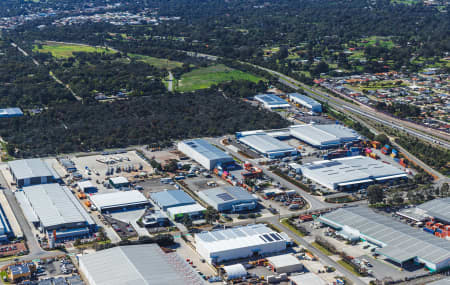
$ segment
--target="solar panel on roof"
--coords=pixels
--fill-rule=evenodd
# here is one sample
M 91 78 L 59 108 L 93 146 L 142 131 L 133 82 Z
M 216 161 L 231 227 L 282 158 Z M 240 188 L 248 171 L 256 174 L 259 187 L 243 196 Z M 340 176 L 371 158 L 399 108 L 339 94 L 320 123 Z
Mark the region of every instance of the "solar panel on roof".
M 229 201 L 235 199 L 232 196 L 227 193 L 222 193 L 215 196 L 217 196 L 217 197 L 222 199 L 224 201 Z
M 265 234 L 262 236 L 270 242 L 274 241 L 273 240 L 269 235 L 270 234 Z
M 277 241 L 280 240 L 282 239 L 276 235 L 277 234 L 271 233 L 270 235 L 273 239 Z

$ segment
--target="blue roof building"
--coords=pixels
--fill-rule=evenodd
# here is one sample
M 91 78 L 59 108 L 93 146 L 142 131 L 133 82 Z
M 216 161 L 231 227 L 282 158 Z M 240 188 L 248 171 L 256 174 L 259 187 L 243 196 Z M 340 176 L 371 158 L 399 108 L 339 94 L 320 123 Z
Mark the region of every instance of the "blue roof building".
M 6 118 L 15 117 L 19 117 L 24 115 L 21 109 L 19 108 L 6 108 L 4 109 L 0 109 L 0 118 Z
M 224 211 L 239 212 L 245 210 L 251 210 L 256 208 L 257 204 L 257 199 L 248 192 L 240 187 L 229 186 L 225 187 L 219 187 L 201 191 L 198 195 L 202 199 L 214 208 L 219 211 Z
M 166 190 L 150 194 L 150 198 L 162 209 L 165 211 L 169 208 L 174 207 L 196 204 L 195 200 L 182 190 Z

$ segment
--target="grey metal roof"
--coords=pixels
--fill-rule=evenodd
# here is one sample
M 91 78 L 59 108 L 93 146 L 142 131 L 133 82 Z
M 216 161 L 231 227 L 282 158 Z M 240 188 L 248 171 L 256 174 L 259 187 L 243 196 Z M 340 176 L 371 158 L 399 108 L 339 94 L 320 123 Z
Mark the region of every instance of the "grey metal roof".
M 321 104 L 315 100 L 305 95 L 304 95 L 297 93 L 290 93 L 292 94 L 288 94 L 289 98 L 293 99 L 293 100 L 302 104 L 308 105 L 311 108 L 317 107 L 321 107 Z
M 262 102 L 265 102 L 263 103 L 270 106 L 277 105 L 289 105 L 286 101 L 277 96 L 273 94 L 262 94 L 254 96 L 254 98 Z
M 238 203 L 256 201 L 258 200 L 254 197 L 247 191 L 240 187 L 230 186 L 226 186 L 224 187 L 220 187 L 204 190 L 199 192 L 199 196 L 206 202 L 211 205 L 217 205 L 225 203 Z
M 191 204 L 196 204 L 195 200 L 182 190 L 164 190 L 164 191 L 152 193 L 150 195 L 151 199 L 155 201 L 156 203 L 162 207 L 170 207 L 186 205 Z
M 130 191 L 122 191 L 102 194 L 98 194 L 90 196 L 89 198 L 95 206 L 99 209 L 103 209 L 123 206 L 143 204 L 148 204 L 148 200 L 146 199 L 144 195 L 137 190 L 132 190 Z
M 17 179 L 23 179 L 35 177 L 47 177 L 55 175 L 49 168 L 49 166 L 42 160 L 37 158 L 35 159 L 16 160 L 8 163 L 11 170 L 14 174 Z
M 93 280 L 96 285 L 183 285 L 206 284 L 188 263 L 183 260 L 175 253 L 166 254 L 155 244 L 147 244 L 143 245 L 123 246 L 104 250 L 91 254 L 80 256 L 80 267 L 87 278 Z
M 31 223 L 38 223 L 39 219 L 35 213 L 23 191 L 15 191 L 15 196 L 23 212 L 26 219 Z
M 317 146 L 338 145 L 347 142 L 353 141 L 357 141 L 360 136 L 354 131 L 344 126 L 336 124 L 327 124 L 323 125 L 313 124 L 307 125 L 295 125 L 290 127 L 291 135 L 312 145 Z
M 88 215 L 67 187 L 62 187 L 58 184 L 40 184 L 42 185 L 29 186 L 23 188 L 23 193 L 28 200 L 33 210 L 38 217 L 44 228 L 59 226 L 63 226 L 66 224 L 74 224 L 79 223 L 83 225 L 89 224 L 93 223 L 87 219 Z
M 319 218 L 320 221 L 326 223 L 330 222 L 336 226 L 342 228 L 346 226 L 356 229 L 360 231 L 361 236 L 375 240 L 384 245 L 378 252 L 398 262 L 402 262 L 412 258 L 417 257 L 429 262 L 437 264 L 450 258 L 450 243 L 446 240 L 436 237 L 435 236 L 413 228 L 403 223 L 393 220 L 388 217 L 378 214 L 366 207 L 353 207 L 349 208 L 342 208 L 324 215 Z
M 262 153 L 266 154 L 270 153 L 287 152 L 291 152 L 295 151 L 295 148 L 283 142 L 264 133 L 255 134 L 244 136 L 239 138 L 239 142 L 240 141 L 246 144 L 252 148 Z
M 182 143 L 186 145 L 193 150 L 208 158 L 209 160 L 224 159 L 229 159 L 231 162 L 233 159 L 232 157 L 203 139 L 195 139 L 191 140 L 186 140 L 182 142 Z
M 436 199 L 432 200 L 424 203 L 418 206 L 416 207 L 425 211 L 427 215 L 432 216 L 444 221 L 450 222 L 450 197 L 446 197 L 448 198 Z
M 361 156 L 356 156 L 352 157 L 348 157 L 338 159 L 319 161 L 302 165 L 300 168 L 305 176 L 333 189 L 332 185 L 337 185 L 343 183 L 366 180 L 378 180 L 399 175 L 407 176 L 407 174 L 402 170 L 391 165 L 383 163 L 372 158 Z

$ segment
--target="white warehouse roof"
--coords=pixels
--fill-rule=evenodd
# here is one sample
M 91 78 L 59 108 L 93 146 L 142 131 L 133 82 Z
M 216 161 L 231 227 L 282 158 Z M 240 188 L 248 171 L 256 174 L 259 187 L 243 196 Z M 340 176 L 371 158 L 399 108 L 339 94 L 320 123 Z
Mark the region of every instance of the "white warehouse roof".
M 284 255 L 280 255 L 269 257 L 267 259 L 271 265 L 272 265 L 276 268 L 288 267 L 297 265 L 301 264 L 298 258 L 296 257 L 292 254 L 282 254 Z
M 183 260 L 175 253 L 171 253 L 165 254 L 157 244 L 146 244 L 144 245 L 137 245 L 116 247 L 81 256 L 79 260 L 80 264 L 80 270 L 89 282 L 90 285 L 160 285 L 172 284 L 173 285 L 183 284 L 190 285 L 201 285 L 205 283 L 199 275 L 188 263 Z
M 209 160 L 224 159 L 231 159 L 232 161 L 232 157 L 216 147 L 212 145 L 208 142 L 206 140 L 200 139 L 195 139 L 191 140 L 184 141 L 180 142 L 188 146 L 195 151 L 203 156 L 207 157 Z
M 242 264 L 233 264 L 235 265 L 224 266 L 223 269 L 225 271 L 228 278 L 229 279 L 235 279 L 245 277 L 247 276 L 247 272 L 245 268 Z
M 109 193 L 93 195 L 89 197 L 92 202 L 99 210 L 111 208 L 126 207 L 126 206 L 144 204 L 148 204 L 149 202 L 142 193 L 137 190 L 132 190 L 130 191 L 121 191 Z
M 284 235 L 276 232 L 263 224 L 254 224 L 245 226 L 200 233 L 195 235 L 196 247 L 197 252 L 210 262 L 214 259 L 218 261 L 235 259 L 252 255 L 255 251 L 259 253 L 264 253 L 280 251 L 284 250 L 288 241 Z
M 322 111 L 322 107 L 320 103 L 313 99 L 305 95 L 303 95 L 296 93 L 290 93 L 292 94 L 288 94 L 289 98 L 295 102 L 300 104 L 308 108 L 314 110 L 312 111 L 320 112 Z
M 31 206 L 33 211 L 38 218 L 44 228 L 52 228 L 72 224 L 78 224 L 81 226 L 91 225 L 95 223 L 67 187 L 63 187 L 58 184 L 40 184 L 42 185 L 29 186 L 23 188 L 23 193 L 27 200 L 19 199 L 18 200 L 29 204 L 23 207 L 24 212 L 28 212 Z M 34 219 L 32 214 L 27 214 L 28 217 Z
M 35 158 L 37 159 L 30 159 L 18 160 L 12 161 L 8 163 L 11 171 L 15 174 L 16 179 L 24 179 L 36 177 L 45 177 L 54 176 L 55 172 L 51 170 L 47 163 L 46 163 L 41 159 Z
M 419 258 L 421 262 L 428 262 L 428 266 L 432 267 L 441 266 L 446 267 L 450 265 L 450 243 L 446 240 L 413 228 L 403 223 L 391 219 L 383 215 L 378 214 L 366 207 L 351 207 L 349 208 L 342 208 L 319 217 L 320 222 L 324 223 L 338 229 L 346 227 L 356 229 L 359 233 L 360 237 L 382 246 L 377 252 L 397 262 L 401 263 L 414 258 Z
M 225 208 L 230 208 L 235 204 L 255 202 L 256 204 L 257 199 L 251 195 L 248 191 L 240 187 L 232 186 L 226 186 L 222 187 L 218 187 L 205 190 L 199 192 L 198 195 L 199 197 L 217 210 L 220 211 Z
M 121 184 L 125 184 L 129 183 L 128 179 L 122 176 L 118 176 L 120 177 L 114 177 L 110 178 L 111 182 L 117 185 Z
M 316 125 L 318 124 L 310 124 L 306 125 L 295 125 L 290 127 L 290 131 L 292 136 L 309 144 L 318 147 L 336 146 L 342 144 L 359 140 L 360 136 L 357 132 L 344 126 L 336 124 Z
M 239 137 L 239 141 L 245 144 L 259 152 L 265 155 L 288 153 L 290 154 L 296 152 L 295 148 L 275 138 L 264 133 L 259 133 L 257 134 L 250 135 Z
M 293 284 L 298 285 L 307 285 L 327 285 L 328 283 L 322 279 L 322 278 L 315 274 L 310 272 L 308 272 L 303 274 L 291 276 L 289 278 Z
M 308 178 L 331 189 L 335 189 L 341 186 L 393 179 L 394 178 L 407 177 L 407 174 L 402 170 L 390 165 L 368 157 L 358 156 L 354 156 L 352 157 L 348 157 L 336 159 L 319 161 L 302 165 L 301 170 L 303 175 Z
M 290 104 L 281 98 L 273 94 L 260 94 L 262 95 L 258 95 L 254 96 L 254 99 L 264 104 L 265 107 L 270 109 L 283 108 L 289 108 Z

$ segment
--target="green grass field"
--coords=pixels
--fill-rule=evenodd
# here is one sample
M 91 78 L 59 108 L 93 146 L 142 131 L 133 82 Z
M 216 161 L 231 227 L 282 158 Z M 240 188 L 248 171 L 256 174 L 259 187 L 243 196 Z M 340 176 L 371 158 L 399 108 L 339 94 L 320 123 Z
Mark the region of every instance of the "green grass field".
M 169 70 L 173 69 L 177 67 L 180 67 L 184 64 L 181 62 L 168 60 L 168 59 L 157 58 L 143 55 L 135 54 L 129 54 L 130 57 L 156 67 L 158 68 L 165 69 L 169 69 Z
M 333 254 L 333 253 L 327 249 L 316 242 L 312 242 L 311 245 L 318 249 L 323 253 L 328 256 L 334 255 Z
M 340 259 L 342 260 L 338 260 L 337 263 L 338 263 L 342 266 L 344 267 L 355 275 L 359 277 L 363 276 L 362 275 L 354 269 L 355 268 L 344 260 Z
M 208 67 L 196 69 L 190 72 L 183 74 L 178 82 L 176 82 L 174 87 L 176 91 L 184 92 L 188 92 L 200 89 L 208 88 L 212 85 L 233 80 L 246 80 L 254 82 L 257 82 L 264 79 L 241 71 L 230 68 L 222 64 L 211 66 Z
M 370 36 L 372 37 L 362 38 L 360 43 L 358 44 L 361 46 L 380 46 L 385 47 L 389 49 L 393 48 L 395 45 L 391 39 L 392 38 L 387 37 L 375 36 Z
M 35 45 L 33 51 L 44 53 L 51 53 L 53 57 L 60 58 L 67 58 L 73 56 L 73 52 L 96 52 L 100 53 L 104 52 L 109 53 L 114 53 L 114 51 L 103 48 L 96 47 L 85 45 L 72 44 L 60 43 L 52 43 L 48 42 L 43 44 L 39 47 L 39 45 Z

